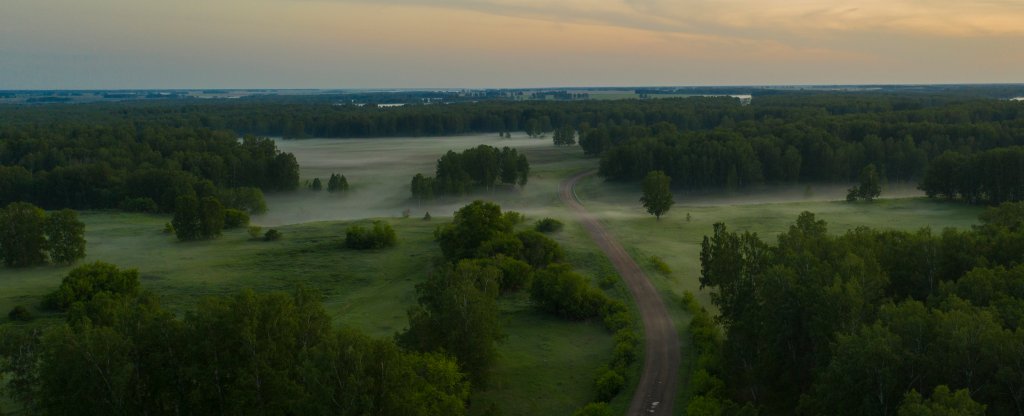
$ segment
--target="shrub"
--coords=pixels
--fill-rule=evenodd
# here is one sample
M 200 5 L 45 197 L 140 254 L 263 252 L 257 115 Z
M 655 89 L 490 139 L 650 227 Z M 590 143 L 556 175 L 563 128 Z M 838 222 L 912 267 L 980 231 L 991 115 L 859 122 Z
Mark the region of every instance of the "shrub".
M 633 363 L 637 357 L 637 345 L 635 339 L 625 339 L 616 343 L 613 351 L 612 366 L 616 368 L 624 368 Z
M 175 234 L 175 230 L 173 225 L 171 222 L 167 222 L 164 227 L 162 231 L 165 234 Z
M 17 305 L 8 313 L 8 317 L 13 321 L 28 321 L 33 318 L 31 313 L 25 306 L 21 305 Z
M 649 260 L 656 271 L 665 276 L 671 275 L 672 271 L 670 267 L 660 258 L 657 256 L 651 256 Z
M 251 187 L 234 188 L 222 190 L 219 195 L 219 198 L 226 208 L 231 208 L 241 210 L 256 215 L 265 213 L 267 209 L 263 192 L 259 188 Z
M 76 302 L 89 300 L 99 293 L 122 294 L 137 294 L 139 287 L 139 278 L 138 271 L 133 269 L 121 270 L 112 264 L 101 262 L 96 262 L 75 268 L 65 277 L 57 291 L 50 295 L 50 305 L 59 310 L 66 310 Z
M 607 402 L 616 396 L 622 389 L 625 383 L 624 377 L 614 370 L 608 370 L 600 374 L 595 381 L 595 385 L 597 400 L 603 402 Z
M 381 221 L 374 221 L 372 229 L 367 229 L 360 226 L 351 226 L 346 231 L 346 235 L 345 246 L 351 249 L 376 249 L 394 246 L 397 240 L 395 232 L 390 225 Z
M 555 219 L 549 218 L 544 218 L 536 223 L 534 227 L 536 231 L 546 233 L 550 233 L 560 231 L 564 226 L 562 222 Z
M 253 225 L 250 225 L 247 229 L 247 231 L 251 239 L 259 239 L 263 233 L 262 231 L 262 227 Z
M 523 246 L 522 259 L 534 267 L 541 268 L 560 261 L 564 258 L 564 252 L 557 242 L 536 231 L 528 230 L 516 234 L 516 237 L 522 242 Z
M 250 218 L 249 214 L 241 210 L 228 208 L 224 210 L 224 228 L 229 229 L 237 228 L 249 225 Z
M 276 241 L 281 239 L 282 237 L 282 233 L 275 229 L 270 229 L 265 233 L 263 237 L 264 241 Z
M 619 277 L 614 274 L 607 274 L 599 280 L 598 284 L 602 289 L 609 290 L 618 286 L 619 282 Z
M 158 212 L 159 208 L 157 204 L 153 199 L 146 197 L 141 197 L 137 198 L 127 198 L 121 202 L 120 206 L 122 210 L 129 212 L 154 213 Z
M 516 292 L 529 286 L 533 275 L 533 268 L 524 262 L 510 257 L 503 254 L 498 254 L 490 258 L 472 260 L 488 266 L 491 266 L 501 271 L 501 276 L 499 280 L 499 288 L 502 293 L 509 293 Z
M 430 221 L 432 218 L 429 212 L 426 212 L 423 218 L 423 220 L 428 221 Z
M 531 287 L 531 301 L 541 309 L 557 315 L 573 319 L 584 319 L 599 316 L 602 308 L 608 301 L 607 297 L 597 289 L 590 287 L 582 276 L 572 271 L 571 267 L 566 265 L 555 265 L 536 272 Z
M 620 330 L 620 329 L 629 327 L 633 321 L 631 315 L 627 312 L 620 312 L 604 316 L 603 321 L 605 325 L 609 330 L 616 331 Z
M 503 213 L 502 218 L 512 225 L 517 225 L 522 223 L 526 221 L 526 217 L 522 214 L 518 212 L 514 211 L 507 211 Z

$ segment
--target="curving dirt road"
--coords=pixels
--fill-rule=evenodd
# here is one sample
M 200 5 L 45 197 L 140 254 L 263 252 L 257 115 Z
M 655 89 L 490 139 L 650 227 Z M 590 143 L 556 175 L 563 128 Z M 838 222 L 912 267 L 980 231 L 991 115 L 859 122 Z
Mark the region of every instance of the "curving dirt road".
M 587 171 L 572 176 L 561 183 L 559 189 L 560 198 L 575 214 L 592 239 L 610 260 L 626 284 L 634 299 L 642 318 L 645 338 L 645 357 L 641 377 L 627 413 L 628 416 L 645 415 L 671 415 L 677 392 L 678 378 L 677 372 L 681 359 L 677 332 L 659 293 L 647 278 L 642 270 L 617 241 L 604 229 L 596 218 L 586 210 L 576 197 L 574 187 L 579 180 L 597 172 Z

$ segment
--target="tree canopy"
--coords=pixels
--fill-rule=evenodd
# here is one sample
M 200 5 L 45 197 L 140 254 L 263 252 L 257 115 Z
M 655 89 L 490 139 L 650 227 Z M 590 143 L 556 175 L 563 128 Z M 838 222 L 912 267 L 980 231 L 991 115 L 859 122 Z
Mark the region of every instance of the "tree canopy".
M 301 289 L 292 294 L 278 292 L 259 294 L 246 290 L 231 296 L 205 298 L 181 317 L 163 309 L 154 295 L 122 283 L 137 282 L 137 273 L 128 272 L 129 276 L 110 265 L 96 264 L 72 272 L 58 293 L 71 293 L 66 322 L 40 332 L 18 327 L 0 328 L 0 375 L 11 382 L 7 389 L 26 411 L 44 414 L 231 414 L 446 415 L 464 415 L 470 386 L 454 361 L 440 354 L 410 352 L 399 348 L 392 341 L 371 339 L 353 330 L 333 328 L 317 294 Z
M 418 173 L 412 178 L 411 189 L 413 198 L 421 200 L 444 195 L 464 195 L 475 187 L 489 189 L 499 182 L 503 184 L 525 186 L 528 180 L 529 166 L 526 156 L 507 146 L 501 149 L 485 145 L 481 145 L 475 148 L 468 149 L 460 153 L 449 151 L 437 161 L 436 173 L 434 177 L 427 177 Z
M 67 265 L 85 257 L 86 243 L 84 236 L 85 226 L 79 219 L 77 212 L 67 209 L 54 212 L 48 214 L 40 208 L 24 201 L 10 204 L 0 211 L 0 253 L 6 265 L 13 267 L 24 267 L 42 264 L 49 260 L 56 264 Z
M 658 219 L 669 210 L 674 203 L 672 193 L 670 187 L 671 179 L 661 171 L 653 171 L 648 173 L 643 182 L 642 186 L 643 194 L 640 200 L 643 205 L 649 214 L 654 215 Z
M 721 341 L 701 344 L 711 361 L 722 363 L 705 367 L 707 381 L 721 387 L 701 391 L 699 403 L 737 411 L 748 405 L 768 414 L 825 414 L 848 415 L 881 414 L 972 414 L 1012 415 L 1020 413 L 1024 387 L 1022 373 L 1024 291 L 1019 289 L 1024 275 L 1020 261 L 1024 238 L 1020 203 L 995 207 L 982 216 L 982 225 L 967 231 L 946 230 L 937 236 L 927 229 L 911 232 L 858 228 L 838 236 L 829 234 L 825 222 L 806 212 L 771 246 L 755 234 L 729 232 L 724 224 L 716 224 L 712 234 L 702 241 L 700 285 L 712 290 L 711 297 L 720 314 L 717 319 L 726 333 Z M 931 398 L 925 401 L 918 392 L 931 392 Z

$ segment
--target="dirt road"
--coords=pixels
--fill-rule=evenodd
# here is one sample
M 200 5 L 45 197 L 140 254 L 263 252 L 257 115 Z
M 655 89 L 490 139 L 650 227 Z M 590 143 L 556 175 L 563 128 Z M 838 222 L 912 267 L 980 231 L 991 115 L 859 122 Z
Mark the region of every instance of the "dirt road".
M 610 260 L 626 284 L 634 299 L 642 318 L 645 338 L 645 357 L 641 377 L 627 413 L 628 416 L 645 415 L 671 415 L 677 392 L 680 352 L 677 332 L 659 293 L 647 278 L 642 270 L 623 248 L 585 208 L 575 196 L 574 187 L 579 180 L 597 172 L 588 171 L 576 174 L 562 182 L 559 189 L 560 198 L 575 214 L 592 239 Z

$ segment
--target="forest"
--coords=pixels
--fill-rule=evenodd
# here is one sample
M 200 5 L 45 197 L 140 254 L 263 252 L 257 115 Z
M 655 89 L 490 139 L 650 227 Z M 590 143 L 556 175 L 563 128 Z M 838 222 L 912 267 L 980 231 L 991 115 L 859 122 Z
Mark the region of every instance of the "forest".
M 319 100 L 276 100 L 206 101 L 184 100 L 88 104 L 72 106 L 0 106 L 0 117 L 9 122 L 1 129 L 4 193 L 18 193 L 25 174 L 9 169 L 16 164 L 31 173 L 49 172 L 34 189 L 80 189 L 75 180 L 97 184 L 63 197 L 38 196 L 35 202 L 50 207 L 112 206 L 125 192 L 108 191 L 111 172 L 128 167 L 179 170 L 222 187 L 255 186 L 264 190 L 294 189 L 290 175 L 278 175 L 294 168 L 293 162 L 257 139 L 253 143 L 229 144 L 227 134 L 293 138 L 314 137 L 334 138 L 451 135 L 516 131 L 543 133 L 574 129 L 585 154 L 601 157 L 600 173 L 609 180 L 639 180 L 651 170 L 665 171 L 677 189 L 741 188 L 763 184 L 806 182 L 848 182 L 856 179 L 864 167 L 872 163 L 885 181 L 900 182 L 922 181 L 930 162 L 948 152 L 966 157 L 996 148 L 1020 145 L 1024 134 L 1024 105 L 1018 102 L 929 93 L 913 94 L 862 93 L 832 94 L 810 92 L 757 95 L 749 106 L 729 97 L 700 97 L 642 100 L 549 102 L 491 101 L 382 108 L 371 105 L 337 105 Z M 107 148 L 133 139 L 119 154 L 97 154 L 95 148 Z M 97 144 L 93 151 L 73 149 L 84 141 Z M 157 154 L 166 160 L 161 164 L 151 159 Z
M 700 376 L 695 376 L 693 414 L 795 414 L 825 414 L 844 415 L 927 414 L 907 413 L 916 406 L 950 407 L 945 414 L 965 414 L 1018 415 L 1024 410 L 1024 267 L 1024 203 L 1006 203 L 983 212 L 977 227 L 963 231 L 948 229 L 936 234 L 927 229 L 911 232 L 858 228 L 838 236 L 829 235 L 826 222 L 805 211 L 772 245 L 754 233 L 730 231 L 725 224 L 718 223 L 701 244 L 701 286 L 713 290 L 711 297 L 720 314 L 715 320 L 722 332 L 705 320 L 698 345 L 702 345 Z
M 0 205 L 18 201 L 30 202 L 47 209 L 73 208 L 78 209 L 122 208 L 130 211 L 171 212 L 179 195 L 216 196 L 230 207 L 257 212 L 264 210 L 263 191 L 279 191 L 296 189 L 299 180 L 298 163 L 292 155 L 278 151 L 272 139 L 249 136 L 239 139 L 234 133 L 203 128 L 188 128 L 143 124 L 109 124 L 78 122 L 69 122 L 43 126 L 1 126 L 0 134 Z
M 597 169 L 605 182 L 595 179 L 579 194 L 605 204 L 600 218 L 646 259 L 663 288 L 689 279 L 715 310 L 709 313 L 692 294 L 683 299 L 693 353 L 685 383 L 687 415 L 809 414 L 924 414 L 935 409 L 960 414 L 1024 414 L 1024 204 L 1024 108 L 1024 104 L 958 95 L 806 92 L 756 95 L 748 106 L 728 96 L 604 101 L 484 101 L 390 107 L 300 99 L 178 100 L 0 106 L 0 248 L 10 276 L 60 271 L 63 281 L 47 275 L 30 283 L 53 285 L 39 307 L 21 304 L 44 295 L 26 291 L 0 331 L 0 374 L 9 402 L 28 412 L 110 414 L 466 414 L 472 396 L 502 383 L 493 379 L 512 318 L 508 305 L 526 304 L 531 312 L 563 322 L 593 323 L 611 345 L 588 380 L 580 415 L 609 414 L 628 400 L 642 357 L 643 335 L 615 275 L 603 277 L 594 248 L 562 211 L 555 194 L 566 173 Z M 291 285 L 315 268 L 329 285 L 378 283 L 380 262 L 355 271 L 318 251 L 362 257 L 389 251 L 416 268 L 398 280 L 410 282 L 395 327 L 382 339 L 331 325 L 343 303 L 325 304 L 315 290 L 250 291 L 240 276 L 226 288 L 191 287 L 198 300 L 171 310 L 146 286 L 168 288 L 160 273 L 95 262 L 86 254 L 87 223 L 114 235 L 115 210 L 145 213 L 149 242 L 161 236 L 185 262 L 205 247 L 233 247 L 222 255 L 260 255 L 274 285 Z M 426 137 L 482 133 L 471 146 L 434 149 L 391 186 L 404 194 L 391 207 L 403 222 L 375 218 L 333 229 L 334 222 L 286 228 L 259 222 L 270 194 L 297 190 L 301 182 L 299 162 L 285 147 L 305 138 Z M 914 201 L 941 215 L 948 206 L 990 205 L 973 228 L 907 231 L 860 227 L 838 234 L 812 213 L 803 213 L 772 242 L 747 230 L 751 222 L 709 225 L 723 214 L 673 200 L 671 190 L 737 190 L 775 184 L 849 184 L 860 181 L 840 205 L 874 227 L 888 183 L 915 183 L 931 200 Z M 322 166 L 308 187 L 336 193 L 296 192 L 287 197 L 334 202 L 367 196 L 356 162 L 342 176 L 336 166 Z M 410 218 L 412 201 L 420 211 L 501 186 L 543 218 L 535 227 L 521 214 L 483 200 L 443 211 Z M 648 236 L 681 230 L 668 247 L 695 250 L 701 235 L 699 269 L 672 273 L 673 252 L 647 252 Z M 639 198 L 622 190 L 646 178 L 643 205 L 656 217 L 639 219 Z M 276 268 L 292 258 L 310 262 L 297 269 Z M 434 252 L 403 246 L 411 235 Z M 45 314 L 46 324 L 30 323 L 33 313 Z M 270 257 L 280 242 L 295 245 Z M 525 131 L 529 137 L 511 139 L 509 131 Z
M 61 314 L 63 322 L 49 326 L 0 326 L 0 375 L 8 382 L 3 391 L 28 411 L 46 414 L 305 414 L 464 415 L 470 391 L 487 385 L 499 344 L 505 338 L 498 298 L 529 289 L 529 297 L 538 310 L 569 320 L 598 319 L 616 336 L 616 353 L 595 381 L 596 394 L 590 407 L 601 409 L 625 387 L 626 368 L 638 357 L 639 340 L 627 305 L 592 286 L 567 263 L 559 243 L 525 226 L 523 215 L 478 200 L 458 210 L 452 223 L 437 228 L 436 239 L 440 251 L 436 266 L 416 288 L 417 304 L 408 310 L 408 327 L 392 339 L 371 339 L 355 330 L 333 328 L 317 292 L 301 288 L 291 292 L 257 293 L 247 289 L 228 296 L 206 296 L 182 315 L 162 308 L 159 296 L 145 289 L 138 271 L 99 261 L 74 267 L 44 300 L 47 307 Z M 373 227 L 383 231 L 391 241 L 378 249 L 394 244 L 394 231 L 378 222 Z M 356 231 L 350 227 L 346 243 Z

